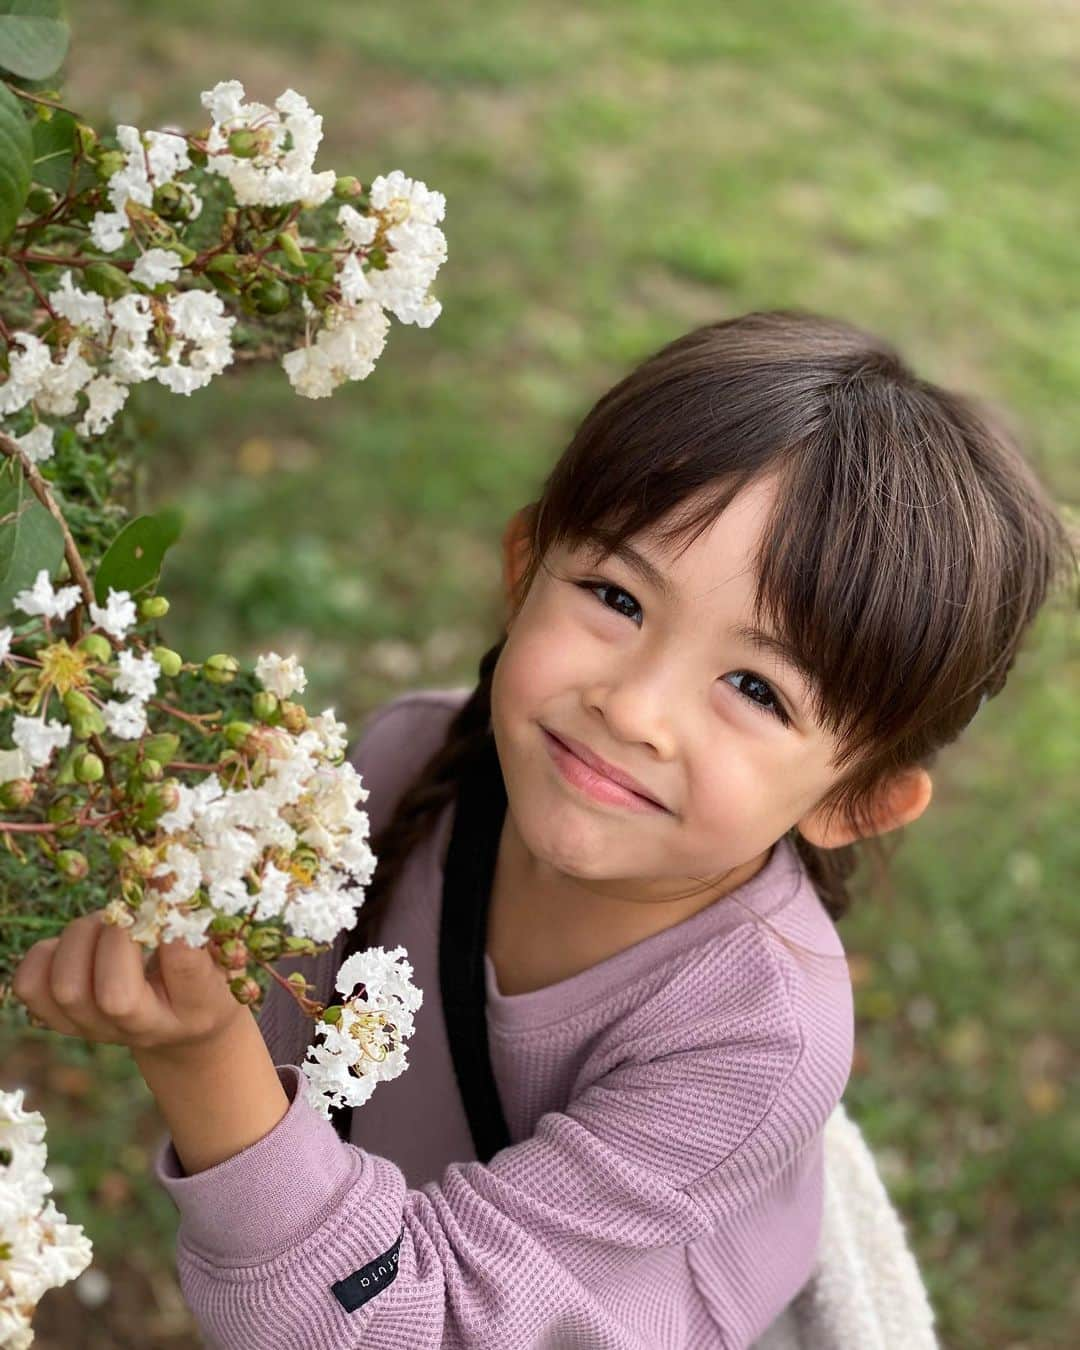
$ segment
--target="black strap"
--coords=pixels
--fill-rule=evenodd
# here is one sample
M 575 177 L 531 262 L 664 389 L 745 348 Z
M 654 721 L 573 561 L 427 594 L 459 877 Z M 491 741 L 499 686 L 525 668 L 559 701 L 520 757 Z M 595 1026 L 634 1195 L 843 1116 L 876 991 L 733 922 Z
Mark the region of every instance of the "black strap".
M 485 965 L 487 918 L 499 842 L 507 804 L 505 788 L 493 734 L 489 731 L 459 783 L 444 872 L 439 939 L 439 979 L 444 1017 L 456 1075 L 478 1160 L 485 1162 L 511 1142 L 491 1067 L 487 1034 Z M 342 1140 L 351 1138 L 352 1108 L 332 1107 L 330 1118 Z

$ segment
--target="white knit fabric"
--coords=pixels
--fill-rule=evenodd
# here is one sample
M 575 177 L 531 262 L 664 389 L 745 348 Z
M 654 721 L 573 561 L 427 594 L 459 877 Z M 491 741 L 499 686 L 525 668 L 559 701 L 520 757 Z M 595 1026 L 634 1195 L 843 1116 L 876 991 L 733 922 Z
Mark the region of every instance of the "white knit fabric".
M 933 1311 L 900 1217 L 892 1204 L 865 1139 L 841 1102 L 835 1107 L 825 1126 L 825 1177 L 823 1221 L 817 1266 L 807 1285 L 753 1346 L 751 1350 L 937 1350 Z

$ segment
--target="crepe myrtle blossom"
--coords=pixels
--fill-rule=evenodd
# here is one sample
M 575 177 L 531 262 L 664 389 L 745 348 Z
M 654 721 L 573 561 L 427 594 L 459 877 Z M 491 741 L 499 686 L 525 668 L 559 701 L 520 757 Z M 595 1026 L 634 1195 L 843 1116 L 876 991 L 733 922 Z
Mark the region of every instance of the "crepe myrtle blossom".
M 287 699 L 295 692 L 303 692 L 307 684 L 306 673 L 294 654 L 284 658 L 272 651 L 258 656 L 255 667 L 255 674 L 265 688 L 280 698 Z
M 55 1185 L 46 1172 L 45 1122 L 41 1112 L 24 1110 L 24 1088 L 0 1092 L 0 1345 L 6 1350 L 27 1350 L 33 1343 L 32 1316 L 42 1294 L 79 1276 L 91 1263 L 94 1250 L 81 1225 L 69 1224 L 49 1194 Z
M 137 618 L 136 608 L 127 591 L 118 591 L 110 586 L 106 606 L 102 607 L 92 601 L 88 607 L 94 624 L 103 628 L 118 641 L 123 639 Z
M 117 125 L 116 136 L 120 149 L 125 155 L 124 165 L 108 179 L 107 192 L 114 211 L 96 213 L 90 224 L 90 234 L 94 245 L 104 252 L 115 252 L 127 242 L 130 223 L 126 207 L 129 200 L 151 209 L 155 189 L 174 182 L 187 198 L 187 219 L 194 220 L 201 213 L 202 200 L 178 175 L 192 167 L 185 138 L 169 132 L 149 130 L 143 134 L 133 125 Z
M 42 568 L 38 572 L 33 586 L 17 592 L 11 602 L 29 616 L 39 615 L 48 618 L 63 619 L 82 599 L 78 585 L 70 585 L 54 591 L 47 568 Z
M 210 111 L 213 122 L 206 141 L 207 169 L 228 179 L 239 205 L 279 205 L 299 202 L 305 207 L 319 206 L 330 197 L 338 175 L 332 169 L 314 174 L 312 166 L 322 135 L 322 119 L 299 93 L 289 88 L 276 100 L 273 109 L 259 102 L 244 102 L 244 85 L 236 80 L 222 81 L 200 95 L 202 105 Z
M 71 726 L 55 720 L 16 714 L 13 721 L 12 737 L 15 747 L 22 751 L 26 761 L 32 767 L 39 767 L 47 764 L 50 760 L 54 750 L 68 746 L 71 736 Z
M 423 992 L 410 982 L 413 971 L 402 945 L 389 950 L 376 946 L 353 955 L 340 965 L 334 986 L 346 999 L 325 1009 L 314 1030 L 323 1036 L 323 1043 L 309 1046 L 306 1059 L 300 1066 L 306 1078 L 304 1090 L 308 1102 L 328 1120 L 332 1106 L 360 1106 L 369 1099 L 377 1082 L 395 1078 L 408 1067 L 405 1041 L 414 1031 L 413 1013 L 422 1005 Z

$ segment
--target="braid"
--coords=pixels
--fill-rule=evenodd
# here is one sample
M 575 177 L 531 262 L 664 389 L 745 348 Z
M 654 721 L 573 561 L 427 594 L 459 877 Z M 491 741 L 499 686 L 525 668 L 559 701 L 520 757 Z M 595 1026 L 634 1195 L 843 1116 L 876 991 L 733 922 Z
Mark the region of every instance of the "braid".
M 454 797 L 458 782 L 473 760 L 490 728 L 490 696 L 494 668 L 506 640 L 505 634 L 481 657 L 478 685 L 448 724 L 444 742 L 431 756 L 399 800 L 389 820 L 370 843 L 378 861 L 353 930 L 348 933 L 339 963 L 372 945 L 378 922 L 387 910 L 394 885 L 411 853 L 429 832 L 442 808 Z

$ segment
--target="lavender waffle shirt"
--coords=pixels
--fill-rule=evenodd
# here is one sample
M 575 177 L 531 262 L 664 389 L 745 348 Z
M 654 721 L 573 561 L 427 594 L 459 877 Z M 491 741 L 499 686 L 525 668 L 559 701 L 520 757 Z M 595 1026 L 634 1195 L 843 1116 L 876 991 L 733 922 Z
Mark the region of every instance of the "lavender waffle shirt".
M 751 914 L 727 898 L 566 980 L 512 997 L 500 994 L 491 960 L 485 958 L 488 1029 L 493 1070 L 512 1142 L 483 1165 L 476 1158 L 455 1076 L 438 990 L 438 941 L 442 872 L 453 815 L 447 805 L 427 841 L 408 858 L 377 939 L 387 949 L 403 944 L 425 995 L 408 1048 L 409 1068 L 354 1111 L 351 1143 L 344 1143 L 297 1089 L 312 1026 L 273 982 L 258 1021 L 291 1107 L 265 1137 L 210 1169 L 188 1176 L 166 1134 L 154 1160 L 156 1177 L 181 1212 L 176 1252 L 179 1285 L 209 1344 L 222 1350 L 561 1350 L 730 1350 L 751 1345 L 807 1281 L 813 1269 L 823 1210 L 823 1126 L 848 1083 L 853 1053 L 853 1000 L 843 946 L 790 841 L 780 840 L 764 869 L 736 892 Z M 365 806 L 376 832 L 469 691 L 432 688 L 400 696 L 371 714 L 350 756 L 371 792 Z M 345 933 L 324 953 L 279 964 L 283 974 L 300 968 L 329 1002 Z M 797 951 L 763 928 L 753 916 L 765 918 Z

